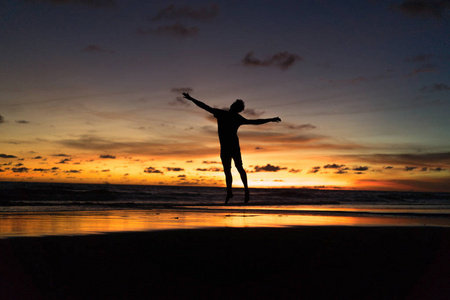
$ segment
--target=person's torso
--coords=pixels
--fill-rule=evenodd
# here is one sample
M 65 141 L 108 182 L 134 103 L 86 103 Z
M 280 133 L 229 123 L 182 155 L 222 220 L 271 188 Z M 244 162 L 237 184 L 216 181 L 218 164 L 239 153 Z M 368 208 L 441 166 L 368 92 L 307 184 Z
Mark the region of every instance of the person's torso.
M 237 132 L 239 128 L 243 123 L 243 117 L 237 113 L 231 112 L 224 110 L 218 110 L 214 113 L 214 117 L 217 119 L 219 139 L 222 147 L 227 146 L 232 146 L 239 145 L 239 141 L 238 137 Z

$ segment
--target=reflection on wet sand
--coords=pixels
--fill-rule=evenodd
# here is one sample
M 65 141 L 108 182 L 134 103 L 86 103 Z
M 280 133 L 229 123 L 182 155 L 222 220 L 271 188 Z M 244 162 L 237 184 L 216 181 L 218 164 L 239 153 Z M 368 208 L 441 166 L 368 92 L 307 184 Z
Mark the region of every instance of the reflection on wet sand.
M 201 210 L 154 209 L 152 210 L 123 210 L 101 211 L 71 211 L 46 213 L 42 212 L 12 213 L 3 213 L 0 222 L 0 238 L 24 236 L 67 235 L 94 234 L 110 232 L 131 231 L 165 230 L 170 229 L 187 229 L 213 227 L 276 227 L 299 226 L 450 226 L 450 220 L 443 218 L 414 217 L 358 216 L 326 215 L 314 215 L 278 212 L 250 211 L 217 210 L 213 211 Z

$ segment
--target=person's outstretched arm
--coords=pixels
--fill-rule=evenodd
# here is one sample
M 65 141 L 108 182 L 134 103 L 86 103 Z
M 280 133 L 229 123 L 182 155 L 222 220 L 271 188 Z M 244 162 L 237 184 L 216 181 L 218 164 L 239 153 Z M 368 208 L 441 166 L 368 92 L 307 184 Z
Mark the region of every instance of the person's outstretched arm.
M 245 119 L 245 120 L 244 124 L 257 125 L 266 124 L 264 123 L 273 122 L 281 122 L 281 119 L 278 117 L 274 117 L 276 118 L 260 119 L 250 119 L 252 120 Z
M 184 97 L 185 98 L 191 101 L 199 107 L 211 113 L 214 113 L 214 109 L 209 106 L 206 104 L 190 96 L 189 93 L 184 93 L 184 92 L 182 93 Z

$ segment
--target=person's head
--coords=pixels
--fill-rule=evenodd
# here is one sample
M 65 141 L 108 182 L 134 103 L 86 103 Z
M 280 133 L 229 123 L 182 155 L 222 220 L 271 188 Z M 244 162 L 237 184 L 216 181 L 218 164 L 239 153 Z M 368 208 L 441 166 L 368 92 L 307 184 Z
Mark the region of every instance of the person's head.
M 245 107 L 244 101 L 240 99 L 237 99 L 230 107 L 230 111 L 234 112 L 239 113 L 243 111 Z

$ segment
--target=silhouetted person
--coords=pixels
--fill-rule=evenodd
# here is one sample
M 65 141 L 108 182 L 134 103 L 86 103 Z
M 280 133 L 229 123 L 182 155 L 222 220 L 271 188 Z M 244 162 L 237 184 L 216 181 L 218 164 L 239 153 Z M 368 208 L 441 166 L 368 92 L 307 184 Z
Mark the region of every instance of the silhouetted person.
M 210 106 L 192 97 L 187 93 L 183 93 L 184 98 L 188 99 L 201 108 L 211 113 L 217 119 L 218 127 L 218 132 L 221 149 L 220 155 L 226 179 L 227 193 L 225 204 L 227 204 L 229 199 L 233 197 L 232 188 L 231 159 L 233 159 L 236 167 L 241 177 L 245 190 L 245 203 L 248 203 L 250 197 L 249 192 L 246 173 L 243 167 L 239 142 L 237 133 L 238 129 L 241 125 L 248 124 L 258 125 L 270 122 L 279 122 L 282 120 L 278 117 L 266 119 L 257 119 L 249 120 L 241 116 L 239 113 L 243 111 L 245 107 L 243 100 L 237 99 L 230 107 L 229 111 L 210 107 Z

